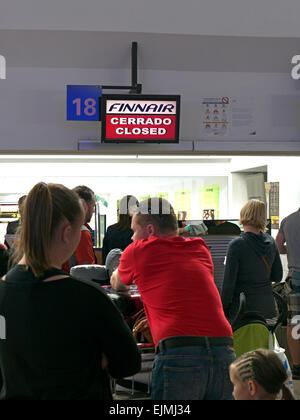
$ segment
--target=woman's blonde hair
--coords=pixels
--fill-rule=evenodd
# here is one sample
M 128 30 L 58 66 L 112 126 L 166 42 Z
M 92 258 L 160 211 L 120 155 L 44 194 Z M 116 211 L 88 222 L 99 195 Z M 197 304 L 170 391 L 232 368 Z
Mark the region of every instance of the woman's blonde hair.
M 51 268 L 50 255 L 49 257 L 51 243 L 56 230 L 60 223 L 66 220 L 73 226 L 75 225 L 83 211 L 79 196 L 74 192 L 62 185 L 58 184 L 47 184 L 40 182 L 32 188 L 27 197 L 24 204 L 22 222 L 19 234 L 19 238 L 13 258 L 13 262 L 16 263 L 25 255 L 27 265 L 36 277 L 42 276 L 47 269 Z
M 262 232 L 266 232 L 266 208 L 265 204 L 261 201 L 256 199 L 251 199 L 244 205 L 240 212 L 240 223 L 244 226 L 251 226 L 258 229 Z

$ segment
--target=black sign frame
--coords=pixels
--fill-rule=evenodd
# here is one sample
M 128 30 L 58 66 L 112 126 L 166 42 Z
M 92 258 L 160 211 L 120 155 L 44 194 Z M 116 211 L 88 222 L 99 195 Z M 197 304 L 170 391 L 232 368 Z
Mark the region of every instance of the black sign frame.
M 101 99 L 99 98 L 100 102 L 101 118 L 102 123 L 101 136 L 101 143 L 116 143 L 120 144 L 131 143 L 140 143 L 145 144 L 154 143 L 175 144 L 179 143 L 180 119 L 180 95 L 141 94 L 103 94 Z M 176 102 L 176 108 L 175 139 L 145 139 L 137 137 L 136 139 L 106 139 L 106 116 L 108 115 L 106 111 L 106 105 L 108 100 L 117 100 L 156 101 L 169 101 Z M 154 115 L 159 116 L 159 113 Z M 115 115 L 121 115 L 120 113 Z

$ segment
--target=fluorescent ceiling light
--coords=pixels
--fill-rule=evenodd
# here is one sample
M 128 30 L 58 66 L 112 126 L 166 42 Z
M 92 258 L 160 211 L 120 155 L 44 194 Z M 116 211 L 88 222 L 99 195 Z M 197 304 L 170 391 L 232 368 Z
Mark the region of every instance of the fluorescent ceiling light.
M 212 161 L 217 162 L 231 162 L 231 158 L 229 157 L 218 156 L 192 155 L 137 155 L 138 160 L 172 160 L 176 161 L 181 160 L 192 160 L 200 162 L 208 162 Z
M 62 154 L 56 155 L 57 154 L 49 155 L 16 155 L 0 155 L 0 161 L 11 160 L 24 160 L 22 161 L 31 160 L 35 160 L 39 161 L 46 160 L 54 160 L 58 161 L 63 160 L 79 160 L 83 161 L 88 160 L 93 160 L 97 161 L 102 160 L 118 160 L 133 159 L 137 159 L 137 155 L 79 155 L 81 154 L 67 155 Z

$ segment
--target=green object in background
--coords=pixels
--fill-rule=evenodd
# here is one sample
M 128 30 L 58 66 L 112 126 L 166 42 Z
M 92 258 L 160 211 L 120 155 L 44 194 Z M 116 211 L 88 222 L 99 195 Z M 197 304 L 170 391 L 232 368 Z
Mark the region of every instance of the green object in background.
M 140 202 L 151 198 L 151 195 L 146 195 L 144 196 L 140 196 Z
M 213 209 L 214 213 L 215 219 L 219 219 L 219 198 L 220 188 L 219 184 L 215 184 L 206 186 L 199 188 L 199 203 L 200 209 Z
M 190 190 L 176 190 L 175 193 L 174 207 L 175 213 L 178 217 L 178 212 L 186 212 L 186 219 L 190 219 L 191 209 L 191 194 Z
M 164 198 L 162 199 L 168 200 L 168 193 L 158 193 L 157 192 L 156 197 Z
M 255 350 L 259 348 L 269 349 L 269 341 L 270 333 L 265 325 L 254 323 L 252 324 L 246 325 L 240 328 L 234 332 L 233 336 L 235 353 L 237 358 L 247 352 Z
M 95 195 L 96 202 L 100 202 L 106 207 L 108 207 L 108 203 L 104 198 L 97 195 Z

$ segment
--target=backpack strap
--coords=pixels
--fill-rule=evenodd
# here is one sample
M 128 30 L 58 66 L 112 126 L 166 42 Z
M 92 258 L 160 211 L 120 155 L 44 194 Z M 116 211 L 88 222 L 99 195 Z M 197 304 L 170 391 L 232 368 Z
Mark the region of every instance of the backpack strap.
M 57 275 L 55 276 L 54 276 L 44 279 L 43 282 L 48 282 L 64 279 L 71 277 L 68 275 Z
M 263 256 L 261 256 L 262 259 L 266 267 L 269 274 L 271 274 L 271 269 L 265 257 Z
M 248 240 L 242 236 L 241 237 L 247 245 L 257 256 L 259 258 L 262 260 L 267 270 L 269 275 L 271 275 L 271 269 L 265 257 L 261 255 L 260 255 L 252 248 L 248 242 Z

